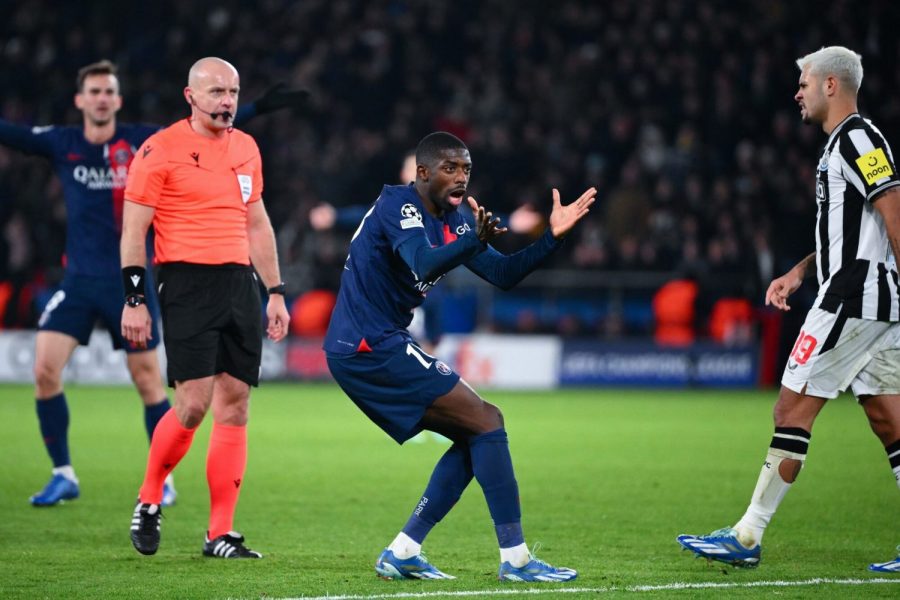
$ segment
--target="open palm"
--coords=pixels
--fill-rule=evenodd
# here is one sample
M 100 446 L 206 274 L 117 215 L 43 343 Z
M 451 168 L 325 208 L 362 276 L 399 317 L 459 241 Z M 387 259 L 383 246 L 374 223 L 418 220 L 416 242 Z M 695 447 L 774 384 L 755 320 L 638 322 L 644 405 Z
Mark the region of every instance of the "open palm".
M 559 192 L 555 187 L 552 191 L 553 197 L 553 208 L 549 220 L 550 227 L 554 238 L 559 239 L 565 236 L 581 218 L 589 212 L 589 207 L 595 200 L 597 190 L 593 186 L 587 190 L 575 201 L 567 205 L 562 206 Z

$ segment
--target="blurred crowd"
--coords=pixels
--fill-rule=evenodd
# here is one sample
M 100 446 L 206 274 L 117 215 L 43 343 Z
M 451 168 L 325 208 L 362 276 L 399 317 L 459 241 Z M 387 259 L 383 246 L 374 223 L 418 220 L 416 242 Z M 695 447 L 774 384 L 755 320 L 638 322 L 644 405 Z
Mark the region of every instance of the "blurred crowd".
M 897 147 L 900 117 L 900 38 L 889 32 L 900 19 L 900 5 L 893 1 L 797 3 L 780 0 L 724 2 L 712 0 L 527 1 L 483 0 L 436 1 L 288 0 L 161 1 L 149 3 L 35 0 L 0 4 L 1 118 L 29 124 L 80 123 L 72 102 L 77 68 L 104 57 L 118 62 L 125 103 L 120 120 L 166 124 L 188 114 L 181 94 L 189 64 L 205 55 L 220 55 L 235 64 L 242 76 L 242 100 L 248 102 L 276 81 L 310 89 L 313 96 L 305 109 L 262 117 L 245 128 L 258 139 L 265 162 L 267 204 L 279 239 L 281 258 L 291 294 L 337 286 L 351 228 L 311 227 L 310 214 L 323 204 L 341 209 L 372 203 L 384 183 L 398 183 L 403 155 L 431 130 L 449 130 L 469 144 L 474 164 L 470 193 L 503 215 L 535 215 L 501 242 L 502 250 L 516 249 L 542 228 L 554 186 L 570 201 L 591 184 L 599 188 L 598 203 L 551 266 L 583 270 L 668 273 L 696 278 L 704 295 L 741 296 L 759 304 L 767 282 L 814 249 L 814 170 L 824 139 L 823 131 L 801 124 L 794 99 L 799 73 L 793 60 L 824 45 L 842 44 L 861 52 L 865 69 L 860 107 Z M 45 162 L 0 149 L 0 280 L 42 289 L 59 279 L 65 217 L 59 186 Z M 6 324 L 34 324 L 25 300 L 4 316 Z

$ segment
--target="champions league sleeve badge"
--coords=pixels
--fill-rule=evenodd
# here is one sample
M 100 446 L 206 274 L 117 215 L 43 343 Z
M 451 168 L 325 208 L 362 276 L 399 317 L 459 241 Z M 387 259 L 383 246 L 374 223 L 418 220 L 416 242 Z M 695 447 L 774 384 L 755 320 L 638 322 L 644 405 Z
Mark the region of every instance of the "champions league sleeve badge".
M 422 216 L 417 207 L 414 204 L 408 203 L 402 206 L 400 211 L 403 218 L 400 222 L 401 229 L 408 229 L 416 227 L 420 227 L 424 228 Z

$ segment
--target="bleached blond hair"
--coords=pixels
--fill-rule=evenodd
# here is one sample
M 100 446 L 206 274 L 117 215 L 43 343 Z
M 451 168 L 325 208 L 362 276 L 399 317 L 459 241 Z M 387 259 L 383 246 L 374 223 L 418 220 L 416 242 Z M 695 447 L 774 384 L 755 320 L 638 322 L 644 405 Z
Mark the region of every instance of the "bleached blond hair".
M 839 46 L 828 46 L 795 60 L 801 71 L 808 66 L 810 74 L 819 77 L 833 75 L 845 86 L 855 94 L 859 90 L 863 77 L 863 68 L 861 62 L 861 55 L 845 47 Z

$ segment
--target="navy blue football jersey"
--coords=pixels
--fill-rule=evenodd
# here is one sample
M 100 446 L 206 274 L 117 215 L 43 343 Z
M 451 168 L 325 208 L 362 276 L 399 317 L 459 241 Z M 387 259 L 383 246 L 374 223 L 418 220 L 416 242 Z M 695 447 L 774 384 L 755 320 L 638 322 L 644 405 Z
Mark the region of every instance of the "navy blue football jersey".
M 114 136 L 105 144 L 91 144 L 84 138 L 83 126 L 52 126 L 31 128 L 0 120 L 0 143 L 21 151 L 50 159 L 62 185 L 67 214 L 66 269 L 69 274 L 104 277 L 109 276 L 119 277 L 121 272 L 119 244 L 127 169 L 137 149 L 151 135 L 159 130 L 159 126 L 127 124 L 118 124 Z
M 406 330 L 412 320 L 412 310 L 423 302 L 427 293 L 441 277 L 428 281 L 420 280 L 396 251 L 404 242 L 422 235 L 431 247 L 443 246 L 466 234 L 473 235 L 472 227 L 458 211 L 449 212 L 439 219 L 427 212 L 414 186 L 410 185 L 384 186 L 380 196 L 366 214 L 353 236 L 342 276 L 339 294 L 324 343 L 325 351 L 336 354 L 352 354 L 363 348 L 383 348 L 413 340 Z

